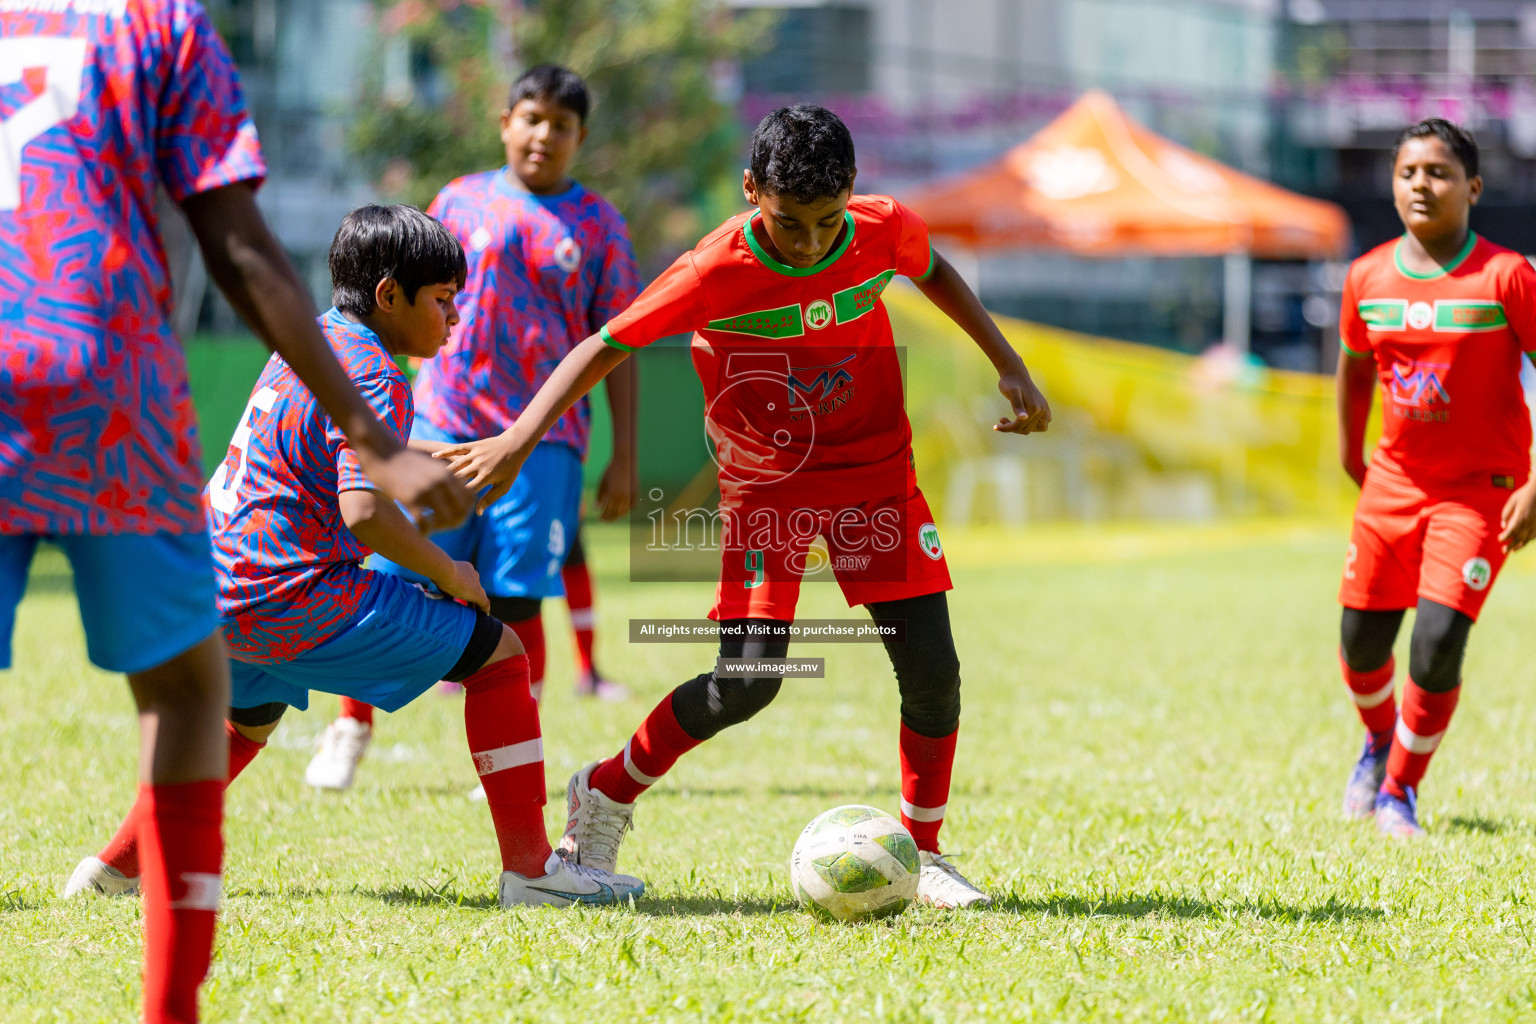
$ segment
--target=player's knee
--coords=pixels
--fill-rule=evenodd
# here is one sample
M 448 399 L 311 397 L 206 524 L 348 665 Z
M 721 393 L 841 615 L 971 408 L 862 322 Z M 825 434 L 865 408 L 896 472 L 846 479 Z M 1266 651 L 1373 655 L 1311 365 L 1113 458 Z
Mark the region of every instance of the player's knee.
M 746 721 L 768 706 L 777 695 L 782 684 L 781 677 L 718 678 L 712 672 L 702 674 L 678 687 L 673 693 L 673 710 L 680 726 L 694 739 L 707 740 L 726 728 Z
M 264 743 L 276 729 L 281 718 L 288 708 L 287 704 L 280 702 L 274 702 L 243 708 L 229 707 L 227 719 L 243 737 L 258 743 Z
M 960 695 L 961 681 L 958 657 L 951 646 L 946 650 L 937 650 L 909 657 L 893 655 L 901 698 L 901 717 L 904 725 L 923 736 L 940 737 L 953 733 L 959 724 L 961 706 Z
M 1445 692 L 1459 686 L 1463 658 L 1472 620 L 1465 614 L 1435 602 L 1421 601 L 1416 617 L 1410 645 L 1409 677 L 1422 689 L 1433 692 Z
M 474 628 L 458 660 L 442 678 L 451 682 L 464 682 L 485 667 L 524 653 L 523 645 L 513 630 L 499 619 L 476 610 L 476 620 Z
M 503 625 L 498 643 L 490 658 L 486 661 L 486 665 L 492 664 L 510 658 L 525 654 L 525 649 L 519 637 L 510 627 Z
M 1341 617 L 1341 654 L 1346 664 L 1355 672 L 1372 672 L 1384 666 L 1392 656 L 1393 647 L 1403 615 L 1402 611 L 1367 611 L 1345 607 Z

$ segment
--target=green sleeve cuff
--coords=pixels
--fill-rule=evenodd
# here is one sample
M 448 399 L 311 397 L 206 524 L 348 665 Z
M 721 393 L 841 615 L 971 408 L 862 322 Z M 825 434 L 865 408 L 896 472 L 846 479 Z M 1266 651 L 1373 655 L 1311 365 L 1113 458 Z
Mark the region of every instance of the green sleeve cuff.
M 937 268 L 938 254 L 930 245 L 930 260 L 927 269 L 919 276 L 913 279 L 918 282 L 926 282 L 931 278 Z
M 1340 341 L 1340 349 L 1352 358 L 1366 358 L 1370 356 L 1371 352 L 1358 352 L 1348 346 L 1341 338 Z
M 624 344 L 616 340 L 612 335 L 607 324 L 601 328 L 599 334 L 600 338 L 608 345 L 624 352 L 629 353 L 636 351 L 635 347 Z

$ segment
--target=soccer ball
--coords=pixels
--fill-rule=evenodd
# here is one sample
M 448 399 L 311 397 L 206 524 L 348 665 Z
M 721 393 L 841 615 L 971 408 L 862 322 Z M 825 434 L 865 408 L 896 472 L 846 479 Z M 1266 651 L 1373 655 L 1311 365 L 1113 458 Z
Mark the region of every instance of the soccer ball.
M 918 850 L 911 836 L 898 819 L 872 806 L 850 805 L 833 808 L 814 818 L 802 832 L 789 860 L 791 885 L 798 901 L 818 919 L 853 922 L 898 916 L 916 896 L 920 867 Z

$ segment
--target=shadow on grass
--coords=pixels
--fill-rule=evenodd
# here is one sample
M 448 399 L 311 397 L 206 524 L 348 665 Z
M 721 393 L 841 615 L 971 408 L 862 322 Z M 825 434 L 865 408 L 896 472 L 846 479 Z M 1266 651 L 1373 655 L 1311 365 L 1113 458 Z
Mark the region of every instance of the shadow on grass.
M 1447 827 L 1452 831 L 1475 834 L 1496 835 L 1507 831 L 1512 827 L 1508 824 L 1484 817 L 1480 816 L 1452 816 L 1447 822 Z
M 700 917 L 740 915 L 755 916 L 789 912 L 797 909 L 793 901 L 777 901 L 750 896 L 727 898 L 716 896 L 676 896 L 661 898 L 643 896 L 634 903 L 633 912 L 642 916 L 665 917 Z M 499 905 L 497 896 L 489 894 L 466 895 L 458 892 L 450 881 L 438 889 L 427 884 L 420 887 L 408 885 L 390 889 L 357 889 L 355 894 L 388 904 L 428 907 L 449 907 L 473 910 L 496 910 Z
M 649 791 L 646 796 L 648 802 L 663 800 L 679 800 L 756 797 L 763 792 L 775 797 L 812 797 L 823 800 L 850 802 L 882 797 L 887 798 L 899 797 L 899 790 L 895 786 L 881 785 L 863 788 L 802 786 L 798 787 L 768 787 L 765 791 L 749 790 L 743 787 L 707 787 L 687 786 Z
M 1245 916 L 1288 922 L 1316 922 L 1378 920 L 1386 915 L 1379 909 L 1331 899 L 1311 907 L 1301 907 L 1266 901 L 1210 901 L 1195 897 L 1156 894 L 1091 897 L 1066 895 L 1032 899 L 1011 895 L 995 900 L 993 911 L 1023 915 L 1051 915 L 1073 917 L 1091 917 L 1100 916 L 1133 918 L 1158 916 L 1176 918 L 1223 918 Z

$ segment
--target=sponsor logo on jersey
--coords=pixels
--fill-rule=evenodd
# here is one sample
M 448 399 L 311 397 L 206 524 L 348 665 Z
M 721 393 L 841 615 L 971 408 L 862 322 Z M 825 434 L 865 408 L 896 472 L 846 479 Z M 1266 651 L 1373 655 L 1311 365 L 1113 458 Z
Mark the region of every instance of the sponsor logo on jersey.
M 924 554 L 931 559 L 937 561 L 943 557 L 943 551 L 936 525 L 932 523 L 925 523 L 920 528 L 918 538 L 919 545 Z
M 471 249 L 476 252 L 480 252 L 486 249 L 492 241 L 492 234 L 482 225 L 475 230 L 471 235 L 469 240 Z
M 1437 402 L 1446 404 L 1450 403 L 1451 398 L 1440 377 L 1439 371 L 1447 368 L 1445 364 L 1429 364 L 1415 361 L 1406 364 L 1393 365 L 1390 392 L 1393 401 L 1402 405 L 1426 408 Z
M 801 336 L 805 333 L 801 305 L 795 304 L 772 309 L 748 312 L 708 322 L 706 330 L 776 339 Z
M 1434 312 L 1429 303 L 1420 301 L 1410 304 L 1407 311 L 1407 322 L 1410 327 L 1416 329 L 1423 329 L 1429 327 L 1434 320 Z
M 1369 330 L 1386 331 L 1402 330 L 1406 322 L 1408 304 L 1406 300 L 1398 299 L 1370 299 L 1358 303 L 1357 310 L 1358 314 Z
M 581 248 L 574 238 L 568 236 L 556 245 L 553 255 L 557 266 L 566 273 L 574 272 L 580 266 L 582 255 Z
M 813 330 L 820 330 L 832 323 L 833 309 L 831 303 L 824 299 L 818 299 L 807 305 L 805 309 L 805 324 Z
M 1435 303 L 1433 329 L 1438 332 L 1466 333 L 1498 330 L 1507 327 L 1508 323 L 1502 303 L 1491 300 L 1440 300 Z
M 1462 568 L 1463 581 L 1473 590 L 1480 592 L 1486 589 L 1491 582 L 1493 574 L 1491 564 L 1487 559 L 1480 557 L 1475 557 L 1466 561 Z
M 872 311 L 876 306 L 881 295 L 897 272 L 892 268 L 862 283 L 835 293 L 833 297 L 837 323 L 841 325 L 852 321 Z
M 788 379 L 792 406 L 799 399 L 802 404 L 809 405 L 827 398 L 845 386 L 851 386 L 854 381 L 853 375 L 845 367 L 857 357 L 852 353 L 835 363 L 808 367 L 791 367 Z M 814 371 L 815 376 L 805 380 Z

